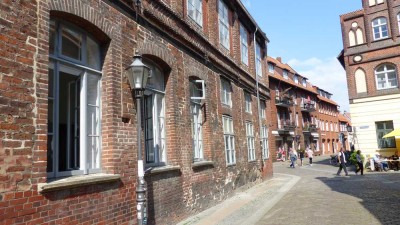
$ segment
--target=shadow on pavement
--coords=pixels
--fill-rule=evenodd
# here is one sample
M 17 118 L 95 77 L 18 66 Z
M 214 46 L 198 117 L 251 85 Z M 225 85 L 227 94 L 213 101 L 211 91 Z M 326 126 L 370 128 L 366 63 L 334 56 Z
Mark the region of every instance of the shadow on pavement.
M 339 177 L 317 177 L 316 179 L 324 183 L 334 191 L 355 197 L 360 199 L 360 204 L 379 220 L 381 224 L 400 224 L 399 210 L 400 202 L 400 182 L 399 184 L 400 174 L 384 174 L 380 173 L 378 174 L 367 174 L 363 176 Z M 349 221 L 350 225 L 355 221 Z

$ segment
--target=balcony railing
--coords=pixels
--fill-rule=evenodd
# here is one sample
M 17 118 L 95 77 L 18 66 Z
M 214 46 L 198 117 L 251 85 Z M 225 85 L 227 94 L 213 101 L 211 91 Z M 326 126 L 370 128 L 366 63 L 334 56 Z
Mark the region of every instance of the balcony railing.
M 278 122 L 278 129 L 285 130 L 294 130 L 296 128 L 296 124 L 292 121 L 288 120 L 281 120 L 279 121 Z
M 293 106 L 294 103 L 292 99 L 288 96 L 284 95 L 285 96 L 280 96 L 275 98 L 275 104 L 276 106 L 289 107 Z
M 303 132 L 317 132 L 318 130 L 317 126 L 314 124 L 307 124 L 303 126 Z
M 301 105 L 301 111 L 310 112 L 316 111 L 315 104 L 309 103 L 304 103 L 302 104 Z

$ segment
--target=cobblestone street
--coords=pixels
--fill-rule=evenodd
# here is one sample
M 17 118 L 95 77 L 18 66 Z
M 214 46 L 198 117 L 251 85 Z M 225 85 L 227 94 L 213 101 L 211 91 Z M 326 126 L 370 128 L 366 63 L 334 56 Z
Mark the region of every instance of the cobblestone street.
M 318 224 L 400 224 L 400 220 L 398 213 L 400 202 L 400 172 L 365 172 L 365 176 L 355 175 L 354 167 L 348 167 L 350 176 L 346 177 L 342 170 L 342 176 L 335 176 L 338 168 L 330 165 L 328 159 L 321 157 L 317 157 L 312 168 L 306 160 L 305 166 L 291 169 L 288 162 L 274 163 L 274 173 L 280 173 L 293 175 L 301 177 L 295 186 L 276 204 L 263 217 L 257 224 L 308 224 L 306 225 Z

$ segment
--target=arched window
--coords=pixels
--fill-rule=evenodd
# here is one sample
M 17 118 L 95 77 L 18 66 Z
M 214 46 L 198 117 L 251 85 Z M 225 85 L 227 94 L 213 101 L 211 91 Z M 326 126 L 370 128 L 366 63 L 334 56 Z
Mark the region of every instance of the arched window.
M 361 29 L 359 27 L 356 31 L 356 40 L 358 45 L 363 44 L 364 42 L 363 33 Z
M 378 90 L 385 89 L 394 88 L 398 86 L 397 75 L 396 70 L 394 66 L 389 64 L 384 64 L 380 66 L 375 70 L 376 81 L 376 85 Z
M 372 21 L 372 25 L 374 36 L 374 40 L 378 40 L 380 39 L 387 38 L 388 36 L 388 32 L 387 19 L 383 17 L 378 17 L 380 18 L 377 18 Z
M 146 164 L 156 166 L 161 166 L 166 165 L 167 158 L 166 149 L 166 138 L 165 115 L 165 75 L 155 62 L 144 60 L 145 64 L 150 67 L 152 74 L 151 78 L 149 78 L 144 95 L 144 126 L 146 158 Z
M 358 93 L 363 93 L 367 92 L 366 79 L 365 72 L 361 69 L 357 69 L 355 73 L 355 77 L 356 91 Z
M 98 42 L 91 35 L 75 26 L 56 20 L 50 20 L 49 52 L 48 103 L 48 116 L 47 121 L 48 125 L 47 162 L 47 171 L 49 177 L 55 177 L 85 174 L 100 172 L 101 152 L 101 142 L 100 138 L 101 123 L 100 119 L 101 109 L 101 82 L 102 74 L 101 70 L 100 49 Z
M 353 30 L 350 30 L 349 33 L 349 45 L 352 46 L 356 45 L 356 41 L 355 34 Z

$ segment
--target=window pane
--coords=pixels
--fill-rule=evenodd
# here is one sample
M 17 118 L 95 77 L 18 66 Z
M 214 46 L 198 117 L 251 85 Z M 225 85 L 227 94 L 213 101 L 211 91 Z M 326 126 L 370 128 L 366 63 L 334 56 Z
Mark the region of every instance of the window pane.
M 87 38 L 87 62 L 88 66 L 95 69 L 100 70 L 100 50 L 99 46 L 92 38 L 88 37 Z
M 393 122 L 386 122 L 385 125 L 386 125 L 386 129 L 391 130 L 393 130 Z
M 69 74 L 60 71 L 60 75 L 59 106 L 59 128 L 58 132 L 59 138 L 59 147 L 58 145 L 59 155 L 58 159 L 59 163 L 58 171 L 65 171 L 73 169 L 78 169 L 79 163 L 79 108 L 77 104 L 77 99 L 79 99 L 80 82 L 79 81 L 80 77 Z
M 82 59 L 82 53 L 81 55 L 82 47 L 82 34 L 65 27 L 63 27 L 62 30 L 62 46 L 61 51 L 62 55 L 81 61 Z
M 99 86 L 100 76 L 89 74 L 87 74 L 87 104 L 97 106 L 99 106 L 99 95 L 98 97 L 99 91 Z

